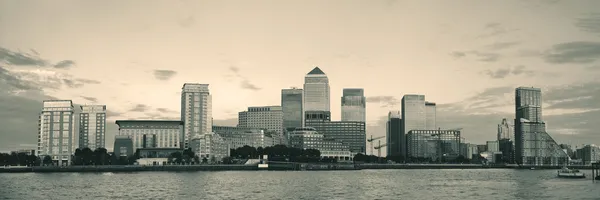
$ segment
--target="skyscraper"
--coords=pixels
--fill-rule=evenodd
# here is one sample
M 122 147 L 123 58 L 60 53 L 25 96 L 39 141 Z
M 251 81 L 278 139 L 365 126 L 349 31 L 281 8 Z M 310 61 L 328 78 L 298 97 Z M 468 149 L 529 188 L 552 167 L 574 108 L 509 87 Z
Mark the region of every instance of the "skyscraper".
M 209 84 L 185 83 L 183 86 L 181 96 L 181 120 L 184 124 L 183 133 L 183 148 L 189 148 L 189 141 L 196 135 L 200 135 L 212 132 L 212 97 L 209 91 Z
M 499 141 L 503 139 L 507 139 L 513 141 L 514 139 L 514 134 L 512 134 L 510 125 L 505 117 L 504 119 L 503 117 L 501 124 L 498 124 L 498 129 L 497 140 Z
M 106 105 L 84 105 L 79 107 L 81 108 L 81 113 L 79 113 L 79 148 L 83 149 L 87 147 L 93 150 L 97 148 L 105 148 L 106 117 Z
M 343 91 L 343 95 L 341 98 L 341 121 L 351 121 L 366 122 L 366 99 L 364 95 L 364 89 L 360 88 L 350 89 L 352 88 L 344 88 Z
M 404 95 L 401 101 L 402 129 L 402 134 L 401 138 L 406 136 L 410 130 L 426 130 L 426 114 L 425 97 L 424 95 L 408 94 L 409 95 Z M 401 154 L 406 157 L 406 152 L 405 141 L 401 147 Z
M 390 156 L 401 155 L 401 148 L 405 146 L 405 138 L 403 133 L 402 135 L 401 120 L 401 111 L 390 111 L 388 115 L 388 120 L 386 124 L 387 155 Z
M 319 67 L 316 67 L 308 73 L 305 77 L 304 89 L 303 102 L 303 113 L 306 111 L 330 111 L 330 90 L 328 77 L 326 75 Z
M 541 89 L 537 88 L 520 87 L 515 89 L 515 116 L 515 160 L 517 164 L 538 166 L 537 165 L 558 166 L 565 165 L 568 161 L 568 156 L 547 132 L 545 124 L 542 120 L 542 102 Z
M 429 130 L 434 130 L 438 128 L 436 125 L 436 103 L 432 102 L 427 102 L 426 100 L 425 104 L 426 120 L 426 129 Z
M 71 158 L 75 146 L 74 133 L 73 126 L 74 128 L 74 108 L 71 100 L 44 100 L 39 122 L 38 145 L 37 155 L 43 158 L 45 156 L 50 156 L 55 163 L 59 165 L 69 165 L 71 162 Z
M 281 94 L 281 104 L 283 112 L 283 124 L 284 128 L 289 128 L 293 130 L 297 127 L 303 127 L 304 123 L 302 110 L 303 110 L 302 104 L 303 96 L 303 90 L 296 88 L 289 89 L 282 89 Z

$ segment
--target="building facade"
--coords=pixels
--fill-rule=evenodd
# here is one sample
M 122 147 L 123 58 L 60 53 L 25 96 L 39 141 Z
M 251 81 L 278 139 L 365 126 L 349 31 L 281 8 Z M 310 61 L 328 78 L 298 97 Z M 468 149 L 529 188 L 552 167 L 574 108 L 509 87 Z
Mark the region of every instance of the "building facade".
M 433 130 L 438 129 L 436 122 L 437 111 L 436 110 L 436 103 L 432 102 L 427 102 L 426 100 L 425 105 L 425 125 L 426 125 L 425 129 L 428 130 Z
M 398 155 L 402 155 L 401 148 L 405 148 L 406 146 L 404 134 L 402 133 L 401 120 L 401 111 L 390 111 L 388 114 L 388 119 L 386 125 L 386 141 L 387 155 L 390 156 Z
M 264 129 L 268 132 L 273 132 L 273 134 L 277 136 L 274 137 L 283 137 L 284 128 L 283 127 L 283 110 L 281 106 L 264 106 L 262 107 L 248 107 L 248 111 L 239 112 L 238 123 L 238 127 L 245 128 L 253 128 Z
M 330 111 L 330 93 L 329 80 L 327 76 L 319 67 L 316 67 L 308 73 L 305 77 L 305 81 L 303 91 L 304 91 L 303 98 L 303 112 L 308 111 Z
M 486 147 L 487 151 L 492 152 L 500 152 L 499 143 L 498 141 L 486 141 L 487 149 Z
M 289 89 L 282 89 L 281 94 L 281 105 L 283 113 L 283 128 L 290 128 L 303 127 L 303 121 L 304 123 L 303 114 L 303 102 L 302 104 L 303 98 L 303 89 L 293 88 Z
M 409 95 L 404 95 L 401 101 L 401 106 L 402 132 L 403 136 L 400 136 L 405 138 L 410 130 L 425 130 L 427 126 L 426 125 L 426 118 L 425 97 L 424 95 L 408 94 Z M 405 157 L 407 157 L 407 153 L 405 148 L 401 148 L 401 154 Z
M 364 122 L 352 121 L 330 121 L 330 112 L 324 111 L 307 111 L 305 118 L 307 119 L 305 123 L 305 127 L 310 127 L 314 128 L 317 132 L 344 144 L 349 146 L 351 152 L 355 154 L 359 153 L 366 154 L 366 127 Z
M 599 162 L 600 160 L 600 149 L 598 146 L 594 145 L 585 145 L 585 146 L 581 148 L 576 150 L 576 157 L 581 160 L 582 164 L 585 165 L 590 165 L 593 163 Z
M 106 119 L 106 105 L 81 105 L 81 113 L 79 113 L 79 149 L 88 148 L 94 150 L 98 148 L 105 148 Z
M 134 151 L 140 148 L 182 148 L 182 130 L 183 122 L 176 120 L 117 120 L 116 123 L 119 127 L 118 135 L 123 136 L 129 136 L 132 140 Z
M 135 152 L 134 153 L 133 141 L 131 137 L 127 135 L 116 135 L 115 137 L 113 149 L 113 153 L 114 155 L 118 155 L 120 157 L 127 157 L 132 156 Z
M 366 122 L 366 98 L 364 95 L 364 89 L 360 88 L 343 88 L 343 95 L 341 98 L 341 121 L 347 121 Z
M 70 165 L 72 156 L 75 148 L 77 147 L 75 138 L 74 123 L 75 118 L 74 115 L 74 108 L 71 100 L 45 100 L 43 103 L 43 107 L 39 119 L 39 125 L 37 155 L 43 158 L 45 156 L 50 156 L 55 164 L 62 165 Z
M 191 138 L 198 134 L 212 133 L 212 97 L 209 91 L 209 84 L 185 83 L 182 88 L 181 97 L 181 120 L 184 124 L 183 131 L 183 145 L 186 149 Z
M 217 134 L 223 138 L 227 145 L 230 149 L 236 149 L 245 146 L 255 147 L 256 148 L 261 147 L 265 148 L 279 143 L 273 137 L 273 136 L 268 134 L 264 129 L 252 128 L 233 127 L 223 126 L 213 126 L 213 131 Z
M 228 157 L 230 152 L 230 148 L 227 143 L 219 134 L 213 133 L 207 133 L 209 134 L 197 135 L 191 140 L 190 147 L 195 154 L 201 159 L 205 158 L 212 163 L 221 162 L 223 158 Z
M 511 130 L 511 126 L 508 122 L 506 118 L 505 117 L 499 125 L 498 123 L 498 131 L 497 140 L 508 139 L 512 141 L 514 140 L 514 135 Z
M 307 149 L 315 149 L 321 151 L 321 158 L 334 158 L 339 161 L 351 161 L 353 158 L 353 154 L 350 150 L 348 146 L 331 138 L 327 138 L 326 136 L 322 134 L 317 132 L 316 129 L 309 127 L 303 128 L 296 128 L 290 135 L 290 146 L 294 148 Z
M 515 160 L 517 164 L 529 166 L 535 166 L 539 165 L 548 166 L 561 166 L 568 163 L 569 157 L 546 131 L 546 125 L 542 118 L 542 100 L 541 89 L 537 88 L 520 87 L 515 89 L 515 116 Z
M 407 154 L 409 159 L 427 159 L 435 162 L 436 161 L 440 162 L 444 160 L 451 160 L 461 155 L 461 140 L 460 131 L 456 130 L 410 130 L 406 137 L 407 141 Z

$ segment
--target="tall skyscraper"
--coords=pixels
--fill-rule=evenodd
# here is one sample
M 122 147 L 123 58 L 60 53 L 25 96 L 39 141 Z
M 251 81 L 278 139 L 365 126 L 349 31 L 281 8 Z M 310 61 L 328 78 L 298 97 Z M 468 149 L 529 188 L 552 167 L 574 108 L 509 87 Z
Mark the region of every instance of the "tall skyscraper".
M 515 116 L 515 160 L 517 164 L 532 166 L 542 165 L 551 166 L 561 166 L 568 163 L 568 156 L 547 132 L 545 124 L 542 120 L 542 102 L 541 89 L 537 88 L 521 87 L 515 89 Z
M 432 102 L 427 102 L 426 100 L 425 104 L 426 120 L 426 129 L 429 130 L 434 130 L 439 128 L 436 125 L 436 103 Z
M 319 67 L 316 67 L 308 73 L 305 77 L 304 89 L 303 102 L 303 113 L 306 111 L 330 111 L 330 90 L 328 77 L 326 75 Z
M 79 113 L 79 148 L 83 149 L 87 147 L 93 150 L 97 148 L 105 148 L 106 117 L 106 105 L 84 105 L 79 107 L 81 108 L 81 113 Z
M 386 124 L 387 155 L 390 156 L 401 155 L 401 148 L 405 146 L 405 138 L 403 133 L 402 135 L 401 120 L 401 111 L 390 111 L 388 115 L 388 120 Z
M 341 98 L 341 121 L 351 121 L 366 122 L 366 99 L 364 95 L 364 89 L 360 88 L 353 89 L 349 88 L 345 88 L 343 91 L 343 95 Z
M 283 124 L 284 128 L 288 128 L 292 130 L 297 127 L 303 127 L 304 122 L 303 118 L 303 114 L 302 110 L 303 110 L 302 104 L 303 98 L 303 90 L 296 88 L 289 89 L 282 89 L 281 94 L 281 105 L 283 112 Z
M 43 100 L 43 106 L 39 121 L 38 144 L 37 154 L 42 160 L 44 156 L 50 156 L 55 163 L 59 165 L 69 165 L 71 162 L 71 157 L 73 153 L 75 145 L 74 135 L 75 133 L 73 129 L 74 125 L 74 108 L 71 100 Z
M 498 129 L 497 140 L 499 141 L 503 139 L 507 139 L 513 141 L 514 141 L 514 134 L 512 134 L 510 125 L 507 120 L 506 118 L 503 118 L 501 123 L 499 124 L 498 125 Z
M 212 97 L 209 91 L 209 84 L 185 83 L 183 86 L 181 96 L 181 120 L 184 124 L 183 133 L 183 144 L 184 148 L 189 148 L 189 141 L 196 135 L 200 135 L 210 133 L 212 132 Z
M 402 136 L 400 137 L 405 137 L 408 132 L 412 130 L 426 130 L 426 114 L 425 97 L 424 95 L 408 94 L 409 95 L 404 95 L 401 101 L 402 129 Z M 401 154 L 406 157 L 406 147 L 401 147 Z M 404 146 L 407 145 L 403 143 Z

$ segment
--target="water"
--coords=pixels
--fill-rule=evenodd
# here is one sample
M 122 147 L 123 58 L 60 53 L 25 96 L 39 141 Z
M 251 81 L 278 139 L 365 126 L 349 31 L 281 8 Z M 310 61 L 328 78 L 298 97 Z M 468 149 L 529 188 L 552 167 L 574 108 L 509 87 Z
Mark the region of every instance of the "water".
M 214 172 L 150 172 L 128 173 L 42 173 L 0 174 L 0 199 L 170 199 L 323 199 L 497 199 L 579 199 L 600 199 L 600 183 L 592 183 L 590 178 L 579 180 L 557 179 L 555 170 L 474 169 L 465 170 L 371 170 L 349 171 L 236 171 Z

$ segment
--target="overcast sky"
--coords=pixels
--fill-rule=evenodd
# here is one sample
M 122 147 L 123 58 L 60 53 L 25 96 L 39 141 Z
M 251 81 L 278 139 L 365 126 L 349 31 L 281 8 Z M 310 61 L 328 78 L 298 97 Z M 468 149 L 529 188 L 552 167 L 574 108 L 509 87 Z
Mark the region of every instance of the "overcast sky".
M 466 1 L 339 0 L 265 1 L 176 1 L 172 0 L 42 1 L 0 0 L 0 151 L 34 147 L 37 141 L 37 120 L 43 99 L 71 99 L 77 104 L 106 104 L 109 111 L 107 145 L 112 150 L 116 119 L 179 119 L 181 86 L 187 82 L 210 83 L 215 124 L 236 125 L 237 113 L 251 106 L 279 105 L 281 88 L 302 87 L 304 75 L 317 65 L 328 75 L 331 87 L 331 111 L 334 120 L 340 120 L 340 98 L 343 87 L 364 88 L 368 101 L 367 107 L 368 135 L 385 135 L 385 122 L 388 110 L 400 110 L 399 100 L 405 94 L 424 94 L 427 100 L 438 103 L 438 125 L 442 128 L 463 128 L 463 136 L 471 142 L 480 143 L 495 139 L 498 125 L 503 118 L 514 119 L 514 88 L 522 85 L 543 88 L 544 116 L 549 132 L 558 142 L 575 145 L 600 143 L 600 83 L 596 80 L 600 73 L 600 0 Z

